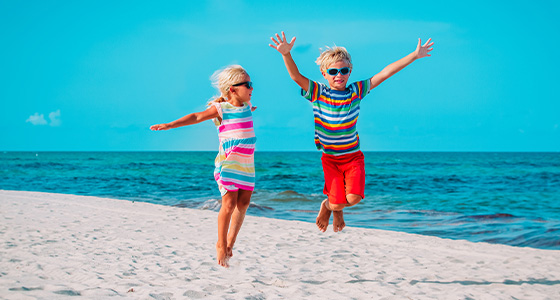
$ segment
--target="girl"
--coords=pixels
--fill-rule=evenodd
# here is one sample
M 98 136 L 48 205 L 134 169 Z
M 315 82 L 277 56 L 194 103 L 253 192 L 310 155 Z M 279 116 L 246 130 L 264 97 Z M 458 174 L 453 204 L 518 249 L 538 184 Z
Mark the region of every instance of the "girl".
M 150 130 L 166 130 L 188 125 L 196 124 L 212 118 L 218 130 L 220 146 L 218 155 L 215 160 L 214 176 L 218 184 L 222 197 L 222 203 L 218 218 L 218 240 L 216 247 L 218 264 L 224 267 L 229 267 L 228 260 L 233 255 L 232 250 L 246 213 L 254 187 L 255 176 L 254 165 L 254 152 L 256 139 L 253 128 L 252 113 L 256 108 L 251 106 L 250 102 L 253 89 L 249 75 L 240 65 L 231 65 L 214 73 L 212 77 L 213 85 L 219 90 L 220 95 L 209 102 L 206 111 L 192 113 L 170 123 L 152 125 Z

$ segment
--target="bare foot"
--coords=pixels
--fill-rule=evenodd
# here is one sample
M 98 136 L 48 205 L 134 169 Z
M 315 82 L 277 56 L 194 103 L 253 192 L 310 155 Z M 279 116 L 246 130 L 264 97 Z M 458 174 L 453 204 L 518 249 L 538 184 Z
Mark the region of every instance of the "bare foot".
M 325 232 L 328 226 L 331 214 L 331 211 L 327 209 L 326 204 L 326 200 L 324 200 L 321 205 L 321 207 L 318 215 L 316 219 L 316 224 L 320 231 Z
M 343 212 L 342 210 L 340 211 L 333 211 L 333 228 L 334 232 L 338 232 L 342 230 L 345 226 L 345 222 L 343 216 Z
M 228 258 L 228 259 L 232 257 L 233 256 L 232 247 L 233 246 L 229 246 L 227 247 L 226 248 L 226 258 Z
M 217 259 L 218 264 L 226 268 L 230 267 L 229 266 L 228 261 L 229 259 L 226 254 L 227 252 L 225 247 L 221 247 L 217 244 L 216 243 Z
M 226 253 L 227 258 L 231 258 L 233 255 L 233 248 L 236 241 L 231 235 L 231 234 L 232 233 L 228 234 L 227 242 Z

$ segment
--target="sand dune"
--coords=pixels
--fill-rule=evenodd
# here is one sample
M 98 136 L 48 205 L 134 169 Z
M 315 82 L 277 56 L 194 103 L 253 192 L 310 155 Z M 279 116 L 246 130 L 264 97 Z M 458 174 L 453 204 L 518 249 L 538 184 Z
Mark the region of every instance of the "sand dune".
M 519 299 L 560 299 L 560 251 L 546 250 L 452 240 L 387 231 L 347 227 L 340 233 L 318 231 L 314 224 L 248 216 L 240 233 L 229 270 L 218 266 L 214 260 L 217 235 L 217 213 L 213 212 L 101 198 L 32 192 L 0 191 L 0 299 L 53 299 L 79 295 L 86 298 L 183 299 L 187 298 L 224 299 Z

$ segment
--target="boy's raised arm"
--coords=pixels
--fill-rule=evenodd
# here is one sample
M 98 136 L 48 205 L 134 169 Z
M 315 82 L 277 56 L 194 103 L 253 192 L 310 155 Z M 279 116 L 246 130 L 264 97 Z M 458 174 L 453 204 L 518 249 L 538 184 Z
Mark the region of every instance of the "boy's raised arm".
M 282 37 L 276 34 L 277 41 L 273 36 L 271 39 L 275 45 L 269 44 L 269 46 L 275 49 L 282 54 L 283 59 L 290 76 L 303 90 L 307 91 L 309 88 L 309 79 L 302 75 L 299 71 L 290 53 L 296 39 L 294 36 L 289 44 L 286 38 L 284 32 L 282 32 Z
M 419 38 L 416 50 L 408 55 L 393 63 L 385 67 L 382 71 L 370 78 L 370 90 L 376 87 L 384 81 L 398 72 L 411 63 L 417 59 L 430 56 L 432 56 L 428 53 L 434 49 L 430 47 L 435 43 L 431 43 L 431 37 L 422 46 Z

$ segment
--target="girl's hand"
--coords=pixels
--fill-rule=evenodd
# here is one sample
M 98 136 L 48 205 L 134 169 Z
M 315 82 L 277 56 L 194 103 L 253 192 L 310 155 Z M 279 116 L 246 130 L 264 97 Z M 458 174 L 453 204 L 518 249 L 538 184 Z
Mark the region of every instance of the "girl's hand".
M 430 37 L 424 44 L 425 45 L 421 45 L 421 39 L 418 39 L 418 43 L 415 53 L 416 51 L 416 56 L 417 60 L 419 58 L 428 57 L 432 55 L 428 54 L 428 53 L 433 50 L 433 48 L 429 48 L 435 43 L 430 43 L 431 39 Z
M 153 125 L 149 128 L 153 131 L 166 130 L 170 129 L 170 126 L 167 124 L 155 124 L 157 125 Z
M 290 43 L 288 43 L 286 38 L 284 32 L 282 32 L 282 37 L 280 37 L 277 33 L 276 36 L 277 40 L 273 37 L 271 37 L 271 39 L 275 45 L 269 44 L 269 46 L 275 49 L 283 55 L 289 54 L 297 37 L 293 37 Z

